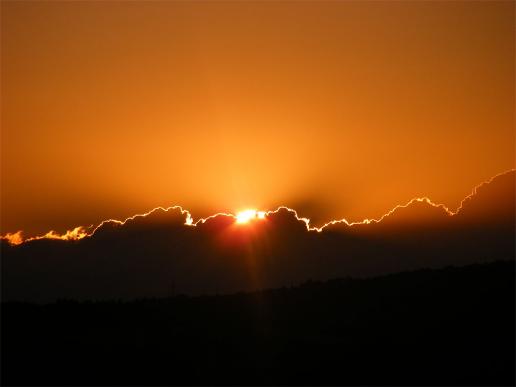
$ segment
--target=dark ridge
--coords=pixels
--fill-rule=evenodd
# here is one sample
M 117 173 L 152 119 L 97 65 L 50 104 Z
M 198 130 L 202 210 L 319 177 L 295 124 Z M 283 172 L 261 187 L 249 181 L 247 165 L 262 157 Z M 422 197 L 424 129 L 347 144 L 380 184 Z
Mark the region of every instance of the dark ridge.
M 437 270 L 426 269 L 366 279 L 337 279 L 326 281 L 308 281 L 299 286 L 236 294 L 193 297 L 182 295 L 160 299 L 143 299 L 123 302 L 115 300 L 98 302 L 65 300 L 45 305 L 14 302 L 1 303 L 2 325 L 1 381 L 3 385 L 515 385 L 515 261 L 499 261 Z

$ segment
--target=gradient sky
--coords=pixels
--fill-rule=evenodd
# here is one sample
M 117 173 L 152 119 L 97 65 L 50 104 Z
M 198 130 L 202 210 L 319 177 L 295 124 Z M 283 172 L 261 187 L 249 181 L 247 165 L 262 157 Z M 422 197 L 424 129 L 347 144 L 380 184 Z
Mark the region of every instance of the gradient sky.
M 389 209 L 416 196 L 427 196 L 452 208 L 480 182 L 500 172 L 514 168 L 515 2 L 263 2 L 1 2 L 1 232 L 25 230 L 28 235 L 95 223 L 107 218 L 122 218 L 159 206 L 180 205 L 191 210 L 195 218 L 220 211 L 235 211 L 248 207 L 268 209 L 284 204 L 319 222 L 342 217 L 352 220 L 379 216 Z

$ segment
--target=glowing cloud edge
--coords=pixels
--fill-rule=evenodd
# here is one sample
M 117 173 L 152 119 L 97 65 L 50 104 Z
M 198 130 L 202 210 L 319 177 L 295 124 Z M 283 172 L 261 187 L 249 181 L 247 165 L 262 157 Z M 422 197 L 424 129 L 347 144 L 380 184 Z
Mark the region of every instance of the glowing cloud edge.
M 199 224 L 203 224 L 209 220 L 221 216 L 232 217 L 238 223 L 246 223 L 244 222 L 239 222 L 238 214 L 220 212 L 209 216 L 205 218 L 200 218 L 195 223 L 190 212 L 178 205 L 165 208 L 161 206 L 154 208 L 146 213 L 133 215 L 123 220 L 109 219 L 103 221 L 95 227 L 91 225 L 87 227 L 83 226 L 79 226 L 60 234 L 52 230 L 43 235 L 23 239 L 23 231 L 19 231 L 12 233 L 8 233 L 0 237 L 1 240 L 5 240 L 11 245 L 19 245 L 31 241 L 45 239 L 69 241 L 78 240 L 93 236 L 97 230 L 106 224 L 113 223 L 122 226 L 127 222 L 142 217 L 146 217 L 154 212 L 159 210 L 167 212 L 171 210 L 180 210 L 181 214 L 186 216 L 184 225 L 194 227 Z M 378 219 L 363 219 L 362 221 L 350 222 L 344 218 L 330 221 L 319 227 L 314 226 L 310 226 L 310 219 L 305 217 L 300 217 L 295 209 L 284 206 L 279 206 L 275 210 L 265 211 L 261 211 L 253 210 L 261 219 L 280 211 L 285 210 L 294 215 L 297 221 L 303 222 L 308 232 L 322 232 L 326 227 L 338 224 L 343 224 L 350 226 L 379 223 L 387 217 L 391 215 L 398 210 L 409 206 L 418 202 L 423 202 L 433 207 L 443 209 L 449 217 L 457 214 L 462 210 L 464 203 L 477 194 L 477 190 L 481 187 L 490 183 L 498 177 L 516 171 L 516 169 L 510 169 L 495 175 L 474 187 L 471 193 L 461 200 L 460 204 L 454 212 L 443 204 L 434 203 L 429 197 L 417 197 L 412 199 L 405 204 L 397 205 Z

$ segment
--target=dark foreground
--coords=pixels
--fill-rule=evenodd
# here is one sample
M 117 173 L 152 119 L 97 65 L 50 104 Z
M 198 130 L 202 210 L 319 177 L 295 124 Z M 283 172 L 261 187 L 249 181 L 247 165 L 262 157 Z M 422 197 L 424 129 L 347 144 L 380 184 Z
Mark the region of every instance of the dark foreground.
M 424 270 L 364 280 L 335 280 L 321 283 L 312 281 L 301 286 L 247 294 L 190 298 L 179 296 L 168 299 L 139 301 L 124 303 L 113 302 L 79 303 L 67 301 L 43 306 L 15 303 L 2 303 L 1 385 L 86 385 L 185 384 L 364 385 L 515 385 L 515 270 L 514 261 L 487 264 L 437 270 Z

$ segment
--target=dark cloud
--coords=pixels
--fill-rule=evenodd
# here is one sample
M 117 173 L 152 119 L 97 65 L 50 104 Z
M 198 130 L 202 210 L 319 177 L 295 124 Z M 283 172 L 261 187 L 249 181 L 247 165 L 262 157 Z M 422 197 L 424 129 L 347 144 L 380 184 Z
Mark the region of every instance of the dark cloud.
M 513 171 L 496 177 L 488 184 L 480 186 L 472 196 L 466 199 L 457 214 L 452 216 L 446 209 L 420 200 L 394 210 L 380 222 L 351 226 L 341 223 L 329 226 L 322 232 L 308 231 L 304 222 L 298 219 L 293 211 L 284 208 L 269 214 L 265 220 L 257 220 L 245 225 L 236 225 L 233 216 L 218 216 L 192 226 L 185 226 L 185 214 L 179 209 L 158 209 L 145 216 L 137 216 L 123 223 L 109 222 L 102 224 L 92 236 L 77 241 L 35 240 L 13 247 L 2 240 L 2 299 L 7 300 L 27 300 L 45 302 L 60 298 L 95 299 L 158 297 L 179 293 L 196 294 L 222 293 L 294 284 L 310 279 L 325 279 L 346 276 L 366 276 L 412 269 L 503 259 L 514 259 L 515 175 Z

